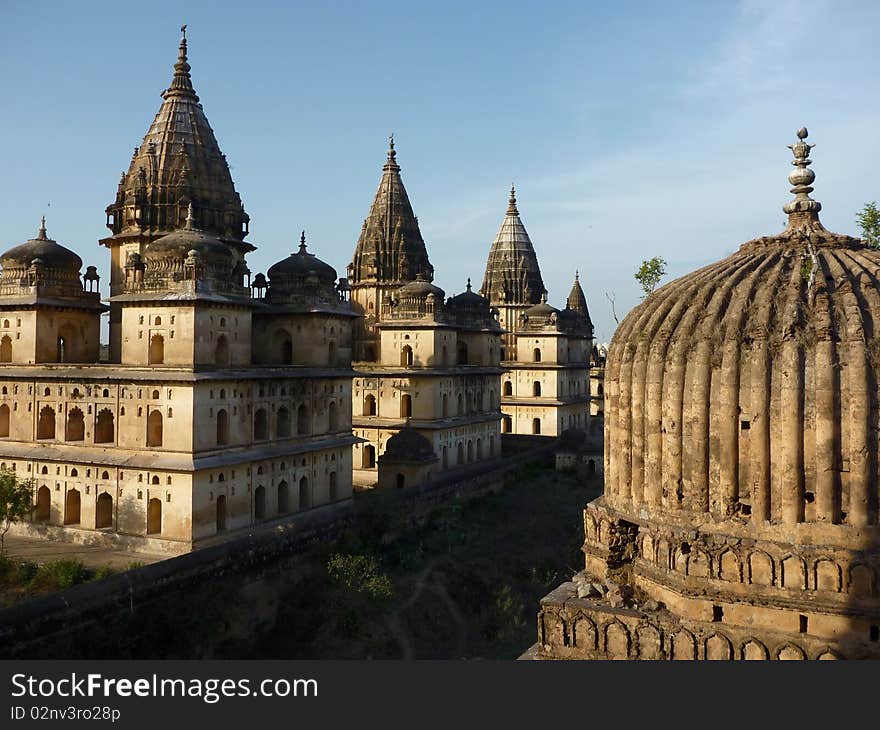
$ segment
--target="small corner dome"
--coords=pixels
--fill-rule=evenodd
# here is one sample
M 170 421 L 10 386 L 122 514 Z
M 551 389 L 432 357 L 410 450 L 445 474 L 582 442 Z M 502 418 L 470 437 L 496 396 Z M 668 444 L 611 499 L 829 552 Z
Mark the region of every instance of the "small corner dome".
M 145 254 L 145 258 L 149 259 L 173 257 L 178 258 L 186 258 L 191 251 L 197 251 L 204 259 L 219 260 L 231 259 L 232 253 L 228 247 L 216 237 L 200 230 L 183 228 L 157 239 L 148 245 Z
M 386 444 L 384 456 L 387 460 L 404 460 L 408 461 L 421 460 L 430 460 L 436 458 L 431 442 L 424 436 L 410 426 L 406 426 L 389 438 Z
M 559 314 L 559 310 L 544 301 L 529 308 L 524 311 L 524 314 L 530 317 L 539 317 L 543 316 L 548 317 L 553 314 Z
M 441 288 L 436 286 L 426 279 L 422 273 L 419 273 L 416 279 L 399 288 L 396 292 L 396 298 L 403 299 L 421 298 L 433 294 L 438 300 L 443 301 L 445 297 L 445 292 Z
M 74 271 L 78 274 L 83 264 L 82 260 L 76 253 L 47 237 L 45 226 L 45 219 L 38 234 L 38 236 L 12 248 L 0 255 L 0 268 L 29 268 L 35 259 L 39 259 L 43 265 L 49 268 Z
M 304 232 L 300 244 L 299 251 L 276 263 L 269 268 L 267 272 L 269 280 L 292 276 L 307 276 L 313 273 L 321 280 L 331 283 L 336 283 L 337 273 L 333 267 L 306 250 Z

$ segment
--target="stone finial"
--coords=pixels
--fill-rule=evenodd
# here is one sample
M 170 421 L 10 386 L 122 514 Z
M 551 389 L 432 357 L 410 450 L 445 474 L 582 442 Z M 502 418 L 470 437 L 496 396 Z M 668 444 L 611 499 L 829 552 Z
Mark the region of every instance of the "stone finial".
M 170 86 L 163 94 L 163 98 L 168 98 L 172 96 L 184 97 L 188 97 L 198 101 L 192 85 L 190 73 L 191 67 L 188 62 L 187 49 L 186 28 L 186 24 L 181 26 L 182 37 L 179 44 L 179 49 L 178 58 L 174 68 L 174 75 Z
M 471 279 L 469 276 L 467 280 L 466 291 L 471 293 L 472 289 Z
M 46 219 L 44 215 L 41 218 L 41 222 L 37 237 L 38 240 L 48 240 L 46 226 Z
M 185 230 L 195 230 L 195 227 L 193 211 L 193 206 L 191 202 L 188 205 L 187 216 L 185 220 Z
M 306 231 L 302 230 L 299 248 L 299 254 L 306 254 L 306 241 L 305 232 Z
M 515 187 L 512 183 L 510 191 L 509 206 L 507 212 L 508 215 L 519 215 L 516 203 Z
M 389 141 L 388 160 L 390 161 L 394 161 L 396 157 L 396 153 L 394 143 L 394 133 L 392 132 L 389 137 Z
M 807 127 L 801 127 L 797 132 L 798 141 L 792 145 L 787 145 L 794 155 L 794 159 L 791 164 L 796 168 L 787 176 L 792 187 L 790 191 L 796 198 L 783 206 L 784 212 L 788 214 L 790 225 L 796 217 L 802 221 L 805 217 L 811 220 L 818 221 L 818 214 L 821 209 L 821 204 L 808 196 L 815 189 L 811 186 L 815 179 L 815 173 L 808 167 L 813 162 L 809 158 L 809 154 L 814 145 L 809 144 L 804 141 L 808 135 Z

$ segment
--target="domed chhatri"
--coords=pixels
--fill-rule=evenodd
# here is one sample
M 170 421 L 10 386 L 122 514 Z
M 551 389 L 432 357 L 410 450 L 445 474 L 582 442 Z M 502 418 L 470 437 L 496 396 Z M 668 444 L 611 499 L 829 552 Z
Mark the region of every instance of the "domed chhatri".
M 337 273 L 334 268 L 307 251 L 305 231 L 302 231 L 298 252 L 292 254 L 285 259 L 276 263 L 267 270 L 270 281 L 278 280 L 282 277 L 291 275 L 302 276 L 313 274 L 323 281 L 335 283 L 337 278 Z
M 586 632 L 578 649 L 559 648 L 562 654 L 603 657 L 623 655 L 644 658 L 711 658 L 877 656 L 880 619 L 878 530 L 880 346 L 880 254 L 853 237 L 828 232 L 819 221 L 820 204 L 809 196 L 814 181 L 805 128 L 792 148 L 795 169 L 789 177 L 796 198 L 784 206 L 789 225 L 781 233 L 748 241 L 733 255 L 661 287 L 625 318 L 611 340 L 605 372 L 605 493 L 584 511 L 586 575 L 624 584 L 612 603 L 642 606 L 640 620 L 620 623 L 618 640 L 590 644 Z M 551 602 L 543 607 L 542 627 L 574 618 Z M 644 610 L 659 603 L 670 609 L 664 614 Z M 590 617 L 593 622 L 609 619 L 603 608 Z M 641 631 L 652 639 L 629 643 Z M 544 654 L 557 652 L 551 639 Z
M 318 305 L 334 308 L 342 304 L 342 300 L 337 285 L 337 271 L 332 267 L 307 250 L 304 230 L 301 235 L 298 252 L 275 264 L 268 269 L 269 286 L 266 301 L 271 304 L 311 308 Z
M 44 218 L 43 216 L 37 237 L 10 249 L 0 255 L 0 265 L 3 269 L 4 276 L 18 276 L 30 268 L 35 259 L 39 259 L 41 265 L 48 269 L 71 274 L 78 278 L 83 262 L 77 254 L 48 237 Z

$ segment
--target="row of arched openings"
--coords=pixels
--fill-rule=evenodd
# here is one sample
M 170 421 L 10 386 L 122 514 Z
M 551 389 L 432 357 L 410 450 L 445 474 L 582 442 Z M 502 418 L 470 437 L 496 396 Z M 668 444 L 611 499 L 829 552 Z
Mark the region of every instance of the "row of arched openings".
M 113 528 L 114 516 L 113 497 L 107 492 L 101 492 L 97 498 L 95 506 L 95 529 Z M 63 521 L 63 525 L 77 525 L 81 523 L 81 492 L 76 489 L 70 489 L 66 492 Z M 162 500 L 156 497 L 149 499 L 147 506 L 147 534 L 160 534 L 162 527 Z M 49 489 L 45 484 L 38 489 L 34 515 L 34 519 L 38 522 L 49 522 L 51 514 L 51 494 Z
M 115 435 L 114 415 L 110 409 L 101 409 L 97 414 L 95 420 L 94 443 L 113 443 Z M 65 426 L 64 441 L 83 441 L 85 437 L 85 420 L 83 412 L 80 408 L 74 407 L 68 411 Z M 37 431 L 37 439 L 56 439 L 56 412 L 51 406 L 44 406 L 41 410 L 38 418 Z M 0 437 L 9 436 L 10 422 L 10 413 L 8 404 L 2 404 L 0 408 Z

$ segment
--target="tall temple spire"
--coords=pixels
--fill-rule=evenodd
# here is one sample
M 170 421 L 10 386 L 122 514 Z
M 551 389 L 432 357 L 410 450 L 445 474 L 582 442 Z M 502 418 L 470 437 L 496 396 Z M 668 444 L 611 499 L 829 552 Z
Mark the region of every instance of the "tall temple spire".
M 389 147 L 380 182 L 368 215 L 364 223 L 349 270 L 349 279 L 353 285 L 367 281 L 385 285 L 397 285 L 414 280 L 420 272 L 430 282 L 433 278 L 433 271 L 421 233 L 401 178 L 392 134 L 389 139 Z
M 590 318 L 586 298 L 579 280 L 579 272 L 576 271 L 573 285 L 566 302 L 566 308 L 577 312 L 589 320 Z
M 535 252 L 529 236 L 521 220 L 517 205 L 515 187 L 511 185 L 508 208 L 503 221 L 489 252 L 484 279 L 480 292 L 484 297 L 488 298 L 494 307 L 503 304 L 518 305 L 533 305 L 541 302 L 541 295 L 546 292 Z

